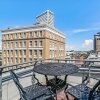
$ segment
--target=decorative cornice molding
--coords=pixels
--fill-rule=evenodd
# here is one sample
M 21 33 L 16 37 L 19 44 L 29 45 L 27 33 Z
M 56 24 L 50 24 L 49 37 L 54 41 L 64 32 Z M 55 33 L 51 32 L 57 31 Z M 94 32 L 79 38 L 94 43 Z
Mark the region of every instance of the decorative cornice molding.
M 35 31 L 46 30 L 56 34 L 64 38 L 65 38 L 65 35 L 57 30 L 58 29 L 48 26 L 50 25 L 44 24 L 38 24 L 40 25 L 27 26 L 23 27 L 15 28 L 6 29 L 1 31 L 3 35 L 4 34 L 10 34 L 24 32 L 28 32 Z

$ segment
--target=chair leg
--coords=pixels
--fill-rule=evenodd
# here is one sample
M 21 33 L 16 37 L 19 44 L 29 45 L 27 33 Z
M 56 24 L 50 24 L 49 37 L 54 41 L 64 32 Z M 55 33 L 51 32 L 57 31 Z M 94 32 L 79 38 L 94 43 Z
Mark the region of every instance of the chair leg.
M 79 100 L 75 98 L 74 100 Z
M 68 96 L 68 94 L 66 94 L 66 96 L 67 100 L 70 100 Z
M 45 100 L 56 100 L 52 97 L 49 98 Z

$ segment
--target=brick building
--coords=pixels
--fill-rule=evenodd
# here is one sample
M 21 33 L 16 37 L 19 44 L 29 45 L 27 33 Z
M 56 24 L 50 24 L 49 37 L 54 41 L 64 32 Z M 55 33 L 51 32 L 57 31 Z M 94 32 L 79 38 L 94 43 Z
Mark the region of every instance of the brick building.
M 54 28 L 54 24 L 53 26 L 54 20 L 53 13 L 50 11 L 48 10 L 35 18 L 37 19 L 36 24 L 35 24 L 31 26 L 20 27 L 16 28 L 10 28 L 3 30 L 2 31 L 2 64 L 5 65 L 20 63 L 24 62 L 28 62 L 34 60 L 42 59 L 55 58 L 65 58 L 65 35 L 57 30 L 58 29 Z M 51 16 L 51 20 L 49 19 L 50 17 L 48 16 Z M 45 19 L 46 18 L 48 19 Z M 44 20 L 46 21 L 43 21 Z

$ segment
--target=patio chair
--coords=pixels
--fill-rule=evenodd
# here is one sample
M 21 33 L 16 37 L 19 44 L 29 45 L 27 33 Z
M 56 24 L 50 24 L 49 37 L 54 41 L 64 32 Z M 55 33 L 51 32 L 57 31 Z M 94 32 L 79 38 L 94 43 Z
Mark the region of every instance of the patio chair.
M 20 95 L 20 100 L 52 100 L 52 94 L 49 87 L 41 85 L 36 84 L 23 88 L 23 87 L 20 83 L 18 78 L 19 78 L 11 69 L 10 74 L 11 76 L 19 91 Z
M 83 83 L 75 86 L 70 85 L 70 84 L 68 85 L 72 86 L 72 87 L 66 90 L 66 92 L 75 98 L 75 100 L 100 100 L 100 87 L 99 89 L 100 85 L 100 80 L 98 80 L 98 81 L 93 87 L 93 88 L 88 87 L 87 84 Z M 68 98 L 68 95 L 67 96 Z M 70 99 L 69 98 L 69 100 L 70 100 Z

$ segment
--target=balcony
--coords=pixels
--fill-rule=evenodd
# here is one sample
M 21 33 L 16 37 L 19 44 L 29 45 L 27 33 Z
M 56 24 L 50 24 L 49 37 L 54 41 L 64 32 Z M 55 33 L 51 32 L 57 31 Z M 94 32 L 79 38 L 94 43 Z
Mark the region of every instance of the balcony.
M 2 71 L 0 72 L 2 75 L 2 85 L 0 85 L 1 89 L 0 94 L 0 98 L 1 96 L 2 100 L 18 100 L 20 97 L 19 92 L 12 79 L 10 75 L 9 70 L 13 69 L 17 75 L 21 77 L 20 79 L 19 77 L 19 80 L 23 87 L 26 87 L 31 85 L 35 83 L 36 82 L 33 78 L 33 68 L 35 63 L 37 62 L 37 66 L 38 65 L 42 63 L 45 64 L 43 63 L 50 62 L 63 63 L 67 62 L 65 63 L 69 63 L 72 61 L 70 60 L 71 61 L 64 59 L 44 59 L 37 61 L 37 60 L 26 63 L 14 64 L 16 65 L 2 66 L 1 69 Z M 80 65 L 75 63 L 75 66 L 76 64 L 79 68 L 79 71 L 77 73 L 70 75 L 68 75 L 67 79 L 67 83 L 74 86 L 78 84 L 81 84 L 87 74 L 89 76 L 88 79 L 88 86 L 93 88 L 94 84 L 98 81 L 94 79 L 100 79 L 100 65 L 97 65 L 94 63 L 99 62 L 100 62 L 99 60 L 92 60 L 90 61 L 84 60 L 84 64 L 82 64 Z M 39 79 L 39 82 L 44 85 L 46 85 L 46 81 L 45 76 L 37 73 L 35 73 L 37 79 Z M 57 92 L 58 99 L 60 94 L 64 96 L 62 92 L 60 91 Z M 64 76 L 59 76 L 59 77 L 62 81 L 64 78 Z M 72 98 L 74 97 L 70 96 L 69 95 L 70 100 L 74 100 Z M 49 78 L 48 76 L 48 79 L 52 79 L 53 77 L 54 76 L 50 76 Z M 77 62 L 80 60 L 71 60 L 75 62 L 77 61 Z M 0 79 L 1 81 L 1 77 Z M 64 98 L 63 100 L 65 100 Z

